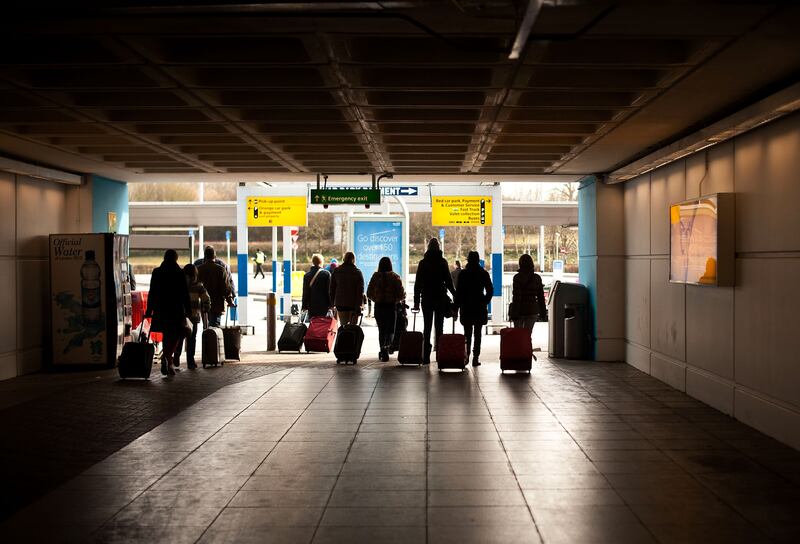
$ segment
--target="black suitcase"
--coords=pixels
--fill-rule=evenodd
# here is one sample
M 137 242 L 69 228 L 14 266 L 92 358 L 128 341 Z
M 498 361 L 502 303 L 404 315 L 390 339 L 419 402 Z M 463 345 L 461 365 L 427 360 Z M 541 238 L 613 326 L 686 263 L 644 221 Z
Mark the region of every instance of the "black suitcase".
M 402 365 L 423 365 L 423 333 L 415 330 L 416 318 L 418 311 L 412 311 L 414 316 L 412 330 L 404 332 L 400 338 L 398 352 L 398 363 Z
M 143 336 L 142 328 L 141 328 L 138 336 L 139 340 L 135 342 L 126 342 L 118 359 L 118 371 L 121 379 L 134 378 L 138 378 L 149 379 L 151 372 L 155 351 L 155 346 L 149 340 L 149 332 Z
M 289 351 L 296 351 L 299 353 L 302 349 L 304 340 L 307 330 L 306 324 L 302 322 L 296 323 L 290 322 L 286 323 L 277 344 L 278 352 Z
M 334 346 L 334 352 L 337 364 L 342 363 L 349 363 L 356 364 L 360 355 L 364 338 L 364 334 L 360 324 L 346 324 L 340 327 L 338 330 Z
M 235 324 L 235 318 L 233 321 L 233 325 L 228 326 L 228 312 L 226 312 L 226 323 L 224 327 L 222 327 L 224 348 L 224 354 L 225 360 L 241 360 L 240 353 L 241 353 L 242 331 L 242 327 Z

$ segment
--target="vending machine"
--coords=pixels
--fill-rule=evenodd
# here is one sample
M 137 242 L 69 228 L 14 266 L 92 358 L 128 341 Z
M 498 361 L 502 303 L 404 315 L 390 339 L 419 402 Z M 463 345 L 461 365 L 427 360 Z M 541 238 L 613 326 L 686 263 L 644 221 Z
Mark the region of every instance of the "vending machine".
M 52 362 L 54 367 L 114 368 L 124 343 L 131 339 L 131 292 L 128 271 L 128 236 L 108 233 L 50 234 L 51 338 Z

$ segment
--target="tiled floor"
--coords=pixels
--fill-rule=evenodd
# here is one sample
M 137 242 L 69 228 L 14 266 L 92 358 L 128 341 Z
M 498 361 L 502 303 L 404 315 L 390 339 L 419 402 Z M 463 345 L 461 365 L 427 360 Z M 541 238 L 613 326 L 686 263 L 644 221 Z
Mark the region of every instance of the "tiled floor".
M 495 363 L 462 374 L 439 374 L 432 368 L 314 366 L 288 368 L 221 389 L 156 428 L 17 515 L 0 530 L 2 541 L 193 542 L 503 543 L 798 542 L 800 530 L 800 454 L 740 424 L 624 364 L 539 362 L 532 375 L 501 375 Z

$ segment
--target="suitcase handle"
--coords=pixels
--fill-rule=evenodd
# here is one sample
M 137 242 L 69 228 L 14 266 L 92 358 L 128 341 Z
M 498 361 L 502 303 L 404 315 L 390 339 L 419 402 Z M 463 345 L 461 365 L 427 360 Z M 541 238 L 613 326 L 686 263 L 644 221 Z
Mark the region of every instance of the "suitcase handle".
M 413 318 L 412 331 L 417 332 L 415 331 L 416 319 L 417 315 L 420 311 L 418 308 L 417 310 L 411 309 L 411 314 L 412 312 Z
M 137 341 L 141 343 L 149 343 L 150 339 L 150 328 L 148 328 L 148 331 L 144 341 L 142 341 L 142 337 L 143 329 L 145 321 L 144 317 L 141 322 L 138 336 Z

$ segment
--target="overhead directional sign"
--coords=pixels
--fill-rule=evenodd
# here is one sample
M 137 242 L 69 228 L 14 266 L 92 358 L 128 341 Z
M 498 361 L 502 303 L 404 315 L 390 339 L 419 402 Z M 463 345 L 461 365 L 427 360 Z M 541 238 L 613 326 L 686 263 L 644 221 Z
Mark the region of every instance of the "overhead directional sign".
M 258 196 L 247 198 L 247 226 L 262 227 L 291 226 L 305 226 L 307 222 L 307 199 L 303 196 L 273 197 Z
M 333 188 L 329 189 L 311 189 L 311 203 L 325 205 L 356 205 L 379 204 L 381 195 L 379 189 L 363 188 Z
M 492 226 L 492 197 L 488 196 L 433 196 L 432 201 L 432 226 Z
M 419 188 L 415 186 L 385 186 L 381 188 L 381 194 L 385 196 L 419 196 Z
M 418 186 L 382 186 L 379 193 L 383 196 L 406 196 L 408 197 L 420 195 L 420 190 Z M 366 189 L 370 187 L 360 186 L 336 186 L 335 190 L 353 189 L 357 190 Z

